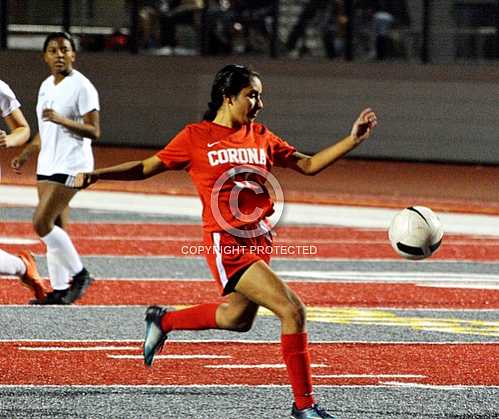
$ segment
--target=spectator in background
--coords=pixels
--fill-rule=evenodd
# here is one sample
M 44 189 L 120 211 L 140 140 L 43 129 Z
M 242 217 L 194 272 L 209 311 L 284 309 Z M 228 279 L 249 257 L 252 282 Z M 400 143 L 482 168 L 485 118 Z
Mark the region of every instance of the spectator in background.
M 139 48 L 143 49 L 156 48 L 160 47 L 161 43 L 160 16 L 162 8 L 167 1 L 149 0 L 143 0 L 139 6 Z
M 231 1 L 227 0 L 205 0 L 203 30 L 205 31 L 203 35 L 204 39 L 203 54 L 211 55 L 229 54 L 233 52 L 234 24 L 234 13 Z
M 205 8 L 205 34 L 206 50 L 207 54 L 234 53 L 245 53 L 260 52 L 271 45 L 273 37 L 273 26 L 278 0 L 207 0 Z
M 161 39 L 161 48 L 170 49 L 173 53 L 177 46 L 176 27 L 179 23 L 193 26 L 196 38 L 200 33 L 202 16 L 205 4 L 205 0 L 163 0 L 158 3 L 159 16 Z
M 343 0 L 309 0 L 302 9 L 297 21 L 290 32 L 286 44 L 287 49 L 292 53 L 296 50 L 298 42 L 301 41 L 300 56 L 308 50 L 305 45 L 306 33 L 307 28 L 314 18 L 321 13 L 325 16 L 321 29 L 323 42 L 326 55 L 330 58 L 335 58 L 338 54 L 338 50 L 342 43 L 337 42 L 338 37 L 342 35 L 344 36 L 347 20 L 344 10 L 344 4 Z
M 375 39 L 376 60 L 384 60 L 389 56 L 393 55 L 393 45 L 391 35 L 391 30 L 394 23 L 394 16 L 387 11 L 386 7 L 382 6 L 378 6 L 375 11 L 373 16 L 373 20 Z
M 411 22 L 406 0 L 358 0 L 355 6 L 356 13 L 355 34 L 360 51 L 366 54 L 370 58 L 379 60 L 383 60 L 389 57 L 400 56 L 402 53 L 403 46 L 396 44 L 393 31 L 408 28 Z
M 234 23 L 237 29 L 242 32 L 243 44 L 243 52 L 247 53 L 260 52 L 259 44 L 270 45 L 273 34 L 273 28 L 271 27 L 275 18 L 277 3 L 275 0 L 231 0 L 234 17 Z

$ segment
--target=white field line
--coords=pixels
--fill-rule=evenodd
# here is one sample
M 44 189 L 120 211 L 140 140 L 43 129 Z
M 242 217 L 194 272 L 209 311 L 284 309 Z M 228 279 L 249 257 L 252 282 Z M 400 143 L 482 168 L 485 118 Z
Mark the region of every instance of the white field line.
M 404 387 L 422 389 L 451 390 L 464 390 L 478 388 L 485 388 L 490 389 L 495 388 L 499 388 L 499 386 L 495 385 L 490 386 L 472 385 L 471 386 L 465 385 L 437 385 L 417 383 L 404 382 L 392 381 L 380 381 L 380 385 L 391 387 Z
M 336 341 L 313 340 L 315 341 L 309 341 L 309 344 L 333 344 L 386 345 L 498 345 L 499 341 L 476 342 L 458 341 L 441 341 L 439 342 L 425 341 L 356 341 L 358 340 L 350 341 L 346 340 Z M 29 343 L 74 343 L 76 344 L 87 343 L 91 344 L 96 343 L 108 343 L 111 345 L 118 343 L 133 343 L 142 344 L 144 340 L 130 339 L 116 339 L 112 340 L 96 339 L 60 339 L 56 340 L 52 339 L 0 339 L 0 343 L 18 343 L 22 342 Z M 235 343 L 240 344 L 281 344 L 280 340 L 250 340 L 236 339 L 232 340 L 226 339 L 192 340 L 179 339 L 168 341 L 172 343 L 193 344 L 231 344 Z
M 499 286 L 499 275 L 495 274 L 467 273 L 431 272 L 405 272 L 383 271 L 372 272 L 362 271 L 317 271 L 309 270 L 305 271 L 297 270 L 277 270 L 276 274 L 284 278 L 286 282 L 293 283 L 297 282 L 302 283 L 311 283 L 315 284 L 340 282 L 343 283 L 397 283 L 401 284 L 406 283 L 418 284 L 433 283 L 437 282 L 442 284 L 449 283 L 453 285 L 459 284 Z M 95 278 L 96 281 L 133 281 L 170 282 L 214 282 L 209 278 L 165 278 L 113 277 L 99 278 Z M 10 275 L 0 275 L 0 280 L 15 278 L 17 277 Z
M 233 357 L 229 355 L 219 355 L 201 354 L 191 355 L 187 354 L 183 355 L 177 355 L 155 355 L 155 361 L 165 359 L 230 359 Z M 107 357 L 114 359 L 126 359 L 139 360 L 137 359 L 143 360 L 143 355 L 109 355 L 108 353 Z
M 217 369 L 285 369 L 287 365 L 283 364 L 222 364 L 220 365 L 205 365 L 204 368 Z M 311 364 L 310 366 L 313 368 L 326 368 L 329 366 L 325 364 Z
M 412 374 L 326 374 L 324 375 L 312 375 L 313 378 L 425 378 L 428 377 L 424 375 Z
M 186 216 L 200 219 L 201 205 L 199 198 L 193 197 L 99 191 L 84 190 L 78 193 L 73 200 L 71 206 L 75 208 L 81 208 L 147 214 L 158 214 L 176 216 Z M 280 223 L 315 224 L 367 228 L 387 229 L 393 217 L 399 210 L 382 208 L 286 203 L 284 213 Z M 493 236 L 499 236 L 499 216 L 470 214 L 446 213 L 438 213 L 446 232 L 451 233 Z M 35 187 L 27 187 L 7 185 L 0 185 L 0 204 L 32 206 L 37 206 L 37 196 Z M 407 204 L 414 205 L 414 201 Z
M 434 287 L 499 290 L 499 275 L 493 274 L 463 273 L 427 272 L 398 272 L 388 271 L 372 272 L 350 271 L 301 271 L 294 270 L 290 271 L 276 271 L 276 274 L 284 278 L 302 279 L 329 280 L 334 282 L 363 283 L 407 284 L 407 283 L 419 286 Z
M 276 270 L 278 276 L 297 278 L 305 280 L 312 280 L 316 279 L 323 280 L 345 280 L 353 282 L 407 282 L 418 282 L 433 281 L 437 280 L 443 282 L 449 281 L 456 282 L 469 282 L 484 281 L 499 284 L 499 274 L 464 273 L 436 272 L 412 272 L 380 271 L 372 272 L 364 271 L 346 271 L 308 270 L 304 271 L 298 270 Z
M 448 308 L 408 307 L 393 307 L 377 306 L 373 307 L 359 306 L 328 306 L 327 308 L 331 310 L 360 310 L 383 311 L 399 311 L 422 312 L 467 312 L 471 313 L 475 312 L 479 313 L 490 312 L 494 313 L 499 312 L 499 309 L 495 308 L 470 308 L 452 307 Z M 108 310 L 112 308 L 115 309 L 144 309 L 148 306 L 144 305 L 81 305 L 71 305 L 57 306 L 57 310 L 80 310 L 99 309 Z M 2 304 L 0 307 L 0 311 L 6 308 L 23 308 L 25 309 L 30 306 L 23 304 Z M 184 308 L 189 306 L 187 305 L 169 305 L 169 307 L 179 307 Z M 310 309 L 314 307 L 307 307 Z
M 41 241 L 38 239 L 32 239 L 16 237 L 10 237 L 0 236 L 0 244 L 4 244 L 28 245 L 37 244 Z
M 72 389 L 93 389 L 97 390 L 108 389 L 122 389 L 126 390 L 141 389 L 209 389 L 216 388 L 225 389 L 266 388 L 270 389 L 277 388 L 289 388 L 289 385 L 273 385 L 265 384 L 261 385 L 239 384 L 216 384 L 212 385 L 206 384 L 180 385 L 175 384 L 167 385 L 150 385 L 146 384 L 140 385 L 120 385 L 116 384 L 104 385 L 29 385 L 0 384 L 0 389 L 59 389 L 63 388 Z M 400 383 L 394 382 L 389 384 L 385 383 L 377 385 L 346 385 L 314 384 L 315 388 L 370 388 L 372 389 L 402 387 L 414 387 L 424 389 L 430 389 L 446 391 L 466 391 L 474 389 L 499 389 L 499 385 L 427 385 L 416 383 Z
M 39 351 L 43 352 L 48 351 L 46 352 L 53 351 L 61 352 L 72 351 L 108 351 L 115 350 L 122 351 L 120 350 L 127 351 L 132 351 L 141 350 L 141 346 L 127 346 L 129 347 L 121 346 L 97 346 L 83 347 L 79 346 L 75 347 L 52 347 L 46 346 L 48 347 L 19 347 L 18 350 L 27 351 Z

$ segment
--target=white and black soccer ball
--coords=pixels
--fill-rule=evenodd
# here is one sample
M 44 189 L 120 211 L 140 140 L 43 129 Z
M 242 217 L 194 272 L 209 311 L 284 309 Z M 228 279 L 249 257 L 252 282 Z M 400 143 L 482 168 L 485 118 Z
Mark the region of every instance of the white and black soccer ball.
M 443 236 L 443 227 L 439 219 L 431 209 L 423 206 L 413 206 L 404 209 L 394 216 L 388 230 L 389 240 L 393 248 L 398 254 L 407 259 L 416 260 L 423 259 L 428 257 L 435 253 L 441 244 Z

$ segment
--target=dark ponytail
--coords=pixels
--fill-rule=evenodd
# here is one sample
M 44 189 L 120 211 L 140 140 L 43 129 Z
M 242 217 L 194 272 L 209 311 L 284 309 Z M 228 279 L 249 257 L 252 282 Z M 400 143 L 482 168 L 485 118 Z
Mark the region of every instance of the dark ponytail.
M 250 85 L 252 76 L 260 78 L 260 75 L 246 66 L 232 64 L 224 67 L 216 74 L 212 87 L 211 94 L 211 100 L 208 104 L 208 109 L 205 113 L 203 118 L 204 120 L 213 121 L 215 118 L 219 109 L 223 103 L 224 97 L 235 96 L 244 88 Z

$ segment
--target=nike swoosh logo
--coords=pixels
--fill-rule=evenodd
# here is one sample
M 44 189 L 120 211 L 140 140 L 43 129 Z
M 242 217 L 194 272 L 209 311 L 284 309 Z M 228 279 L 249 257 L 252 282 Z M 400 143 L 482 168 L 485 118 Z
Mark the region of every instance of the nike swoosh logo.
M 208 142 L 207 147 L 210 148 L 217 144 L 221 142 L 222 141 L 216 141 L 218 142 L 209 143 Z

